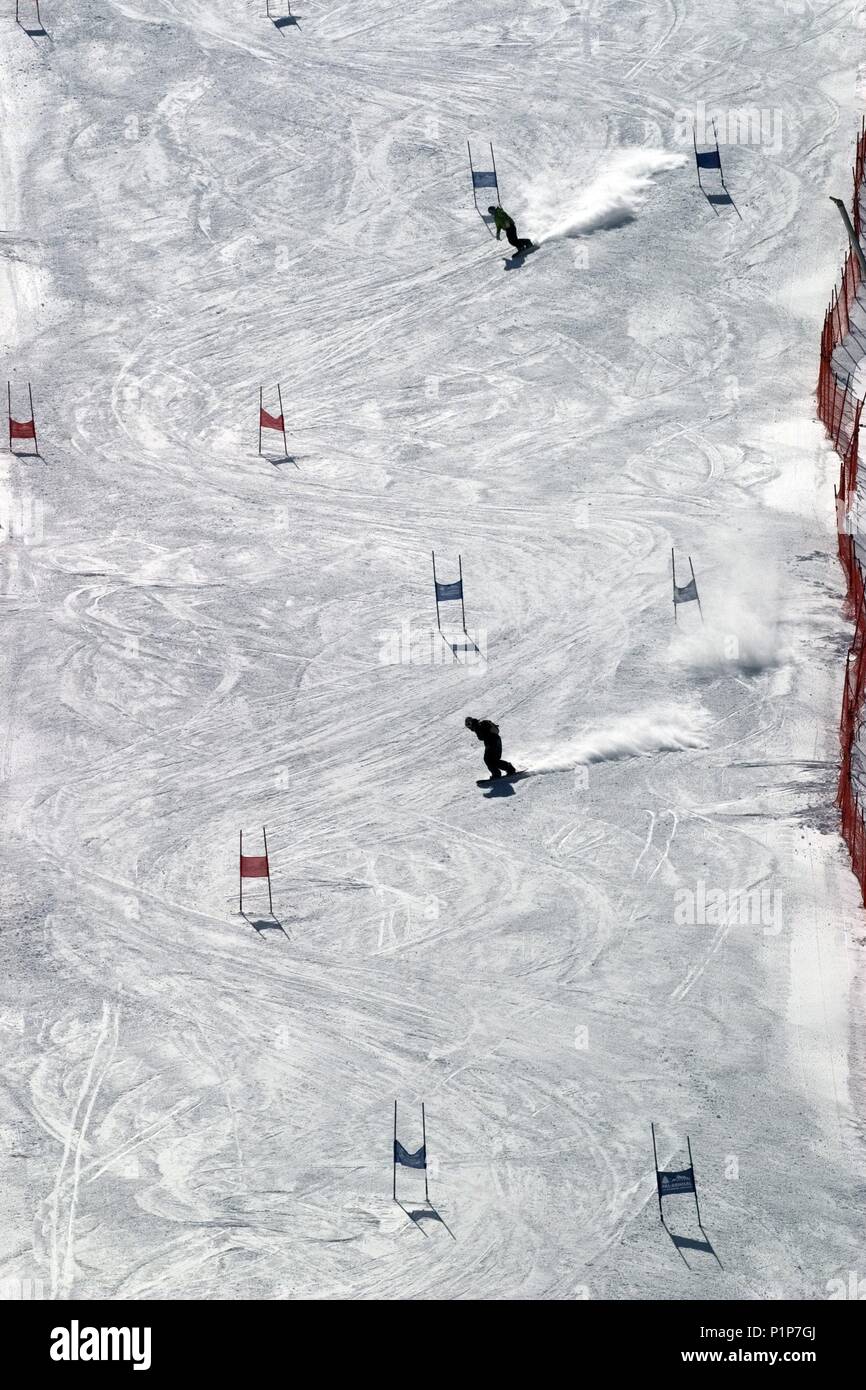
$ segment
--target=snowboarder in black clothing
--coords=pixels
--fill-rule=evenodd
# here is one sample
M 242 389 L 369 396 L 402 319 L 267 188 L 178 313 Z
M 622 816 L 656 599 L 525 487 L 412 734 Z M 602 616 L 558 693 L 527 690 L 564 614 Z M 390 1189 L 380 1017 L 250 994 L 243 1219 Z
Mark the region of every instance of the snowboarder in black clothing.
M 490 720 L 479 720 L 468 716 L 465 721 L 465 726 L 474 733 L 484 745 L 484 761 L 491 775 L 491 780 L 498 780 L 504 775 L 513 776 L 517 770 L 510 764 L 502 759 L 502 743 L 498 726 Z
M 527 238 L 519 238 L 514 220 L 499 206 L 490 205 L 487 212 L 493 217 L 496 227 L 496 239 L 500 240 L 502 231 L 504 230 L 508 241 L 515 249 L 516 254 L 521 254 L 532 246 L 531 240 Z

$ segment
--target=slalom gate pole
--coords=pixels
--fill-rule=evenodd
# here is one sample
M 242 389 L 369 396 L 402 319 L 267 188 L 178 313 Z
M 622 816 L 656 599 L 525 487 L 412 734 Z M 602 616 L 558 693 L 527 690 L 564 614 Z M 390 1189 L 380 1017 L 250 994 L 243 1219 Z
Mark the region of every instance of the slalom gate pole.
M 699 597 L 691 556 L 688 556 L 692 580 L 694 584 L 696 599 L 702 623 L 704 622 L 703 618 L 701 602 Z
M 660 1218 L 663 1224 L 663 1218 L 661 1196 L 658 1180 L 658 1172 L 659 1174 L 656 1141 L 654 1130 L 654 1123 L 651 1121 L 651 1127 L 654 1157 L 654 1165 L 656 1180 L 657 1195 Z
M 393 1199 L 396 1201 L 396 1153 L 397 1131 L 397 1102 L 395 1099 L 394 1106 L 394 1120 L 392 1152 Z
M 425 1201 L 429 1204 L 428 1176 L 427 1167 L 426 1138 L 426 1129 L 425 1106 L 423 1100 L 421 1104 L 422 1112 L 422 1141 L 424 1148 L 424 1159 L 425 1163 L 424 1170 L 425 1192 Z
M 269 907 L 270 915 L 273 916 L 272 897 L 271 882 L 268 851 L 266 833 L 266 827 L 263 825 L 263 837 L 267 870 L 267 876 L 269 899 Z
M 9 450 L 12 451 L 12 426 L 11 403 L 11 382 L 7 381 L 8 418 L 9 444 Z
M 476 210 L 478 210 L 477 199 L 477 195 L 474 178 L 474 168 L 472 160 L 470 143 L 467 139 L 467 146 L 473 192 L 473 199 Z
M 695 1200 L 699 1229 L 703 1229 L 702 1226 L 700 1210 L 698 1200 L 696 1183 L 693 1160 L 690 1144 L 690 1137 L 687 1135 L 687 1142 L 693 1186 L 693 1193 Z
M 435 567 L 435 552 L 431 551 L 432 559 L 434 583 L 434 593 L 436 602 L 437 624 L 438 629 L 441 631 L 441 624 L 439 610 L 438 588 Z M 11 446 L 11 435 L 10 437 L 10 448 Z
M 243 914 L 243 901 L 242 897 L 243 887 L 243 873 L 242 869 L 243 849 L 243 833 L 241 829 L 240 834 L 240 846 L 239 869 L 239 912 Z
M 721 183 L 726 192 L 727 192 L 721 161 L 718 141 L 716 124 L 715 119 L 712 120 L 713 127 L 715 146 Z
M 672 575 L 672 583 L 673 603 L 675 622 L 678 622 L 677 612 L 676 589 L 675 566 L 674 548 L 672 546 L 671 553 Z
M 258 451 L 260 457 L 262 454 L 262 421 L 263 399 L 263 386 L 260 386 L 260 401 L 259 424 L 259 440 Z
M 462 621 L 464 634 L 466 635 L 465 610 L 464 601 L 462 565 L 462 556 L 458 555 L 459 573 L 460 582 L 461 604 Z
M 497 203 L 500 207 L 502 203 L 498 182 L 498 174 L 496 169 L 495 160 L 492 142 L 489 142 L 490 146 L 491 162 L 494 175 L 496 182 Z
M 283 422 L 282 432 L 283 432 L 285 455 L 288 460 L 289 455 L 287 443 L 284 412 L 281 394 L 281 388 L 280 383 L 277 383 L 277 388 L 280 411 L 280 417 Z
M 33 428 L 34 445 L 37 457 L 40 457 L 35 421 L 35 414 L 33 406 L 31 383 L 28 380 L 28 388 L 30 407 L 30 418 Z M 38 15 L 38 3 L 37 5 L 37 17 Z

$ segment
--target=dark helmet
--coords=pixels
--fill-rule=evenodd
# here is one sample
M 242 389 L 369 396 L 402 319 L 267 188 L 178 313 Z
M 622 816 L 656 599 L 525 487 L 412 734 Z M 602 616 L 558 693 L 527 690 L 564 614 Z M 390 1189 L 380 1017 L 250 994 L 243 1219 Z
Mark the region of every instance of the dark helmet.
M 490 205 L 487 210 L 491 214 L 495 214 L 496 210 L 497 210 L 495 205 Z
M 466 717 L 465 722 L 465 727 L 473 731 L 478 727 L 479 722 L 476 718 L 470 717 Z

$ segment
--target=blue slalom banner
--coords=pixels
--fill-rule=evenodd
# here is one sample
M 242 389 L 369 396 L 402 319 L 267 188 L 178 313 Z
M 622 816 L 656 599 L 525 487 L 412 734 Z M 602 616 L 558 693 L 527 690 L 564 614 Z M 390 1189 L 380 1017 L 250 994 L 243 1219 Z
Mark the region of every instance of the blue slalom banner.
M 451 582 L 444 582 L 436 581 L 436 594 L 438 602 L 461 599 L 463 595 L 462 579 Z
M 692 1167 L 681 1170 L 657 1171 L 657 1179 L 660 1196 L 664 1196 L 695 1193 L 694 1173 Z
M 394 1162 L 407 1167 L 417 1169 L 426 1169 L 426 1145 L 422 1145 L 417 1151 L 413 1153 L 407 1150 L 399 1141 L 394 1140 Z

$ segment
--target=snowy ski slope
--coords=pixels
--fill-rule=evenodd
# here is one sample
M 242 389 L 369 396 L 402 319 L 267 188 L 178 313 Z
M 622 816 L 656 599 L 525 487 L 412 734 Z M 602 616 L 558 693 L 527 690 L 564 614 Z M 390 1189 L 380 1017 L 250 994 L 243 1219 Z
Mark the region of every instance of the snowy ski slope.
M 832 808 L 845 628 L 834 534 L 832 454 L 813 415 L 819 329 L 843 241 L 827 192 L 847 191 L 866 31 L 862 6 L 843 4 L 454 0 L 297 0 L 299 24 L 276 29 L 257 0 L 43 0 L 44 39 L 0 16 L 0 335 L 14 390 L 33 384 L 42 458 L 6 457 L 2 543 L 3 927 L 0 937 L 0 1281 L 36 1279 L 53 1298 L 824 1298 L 828 1281 L 862 1264 L 864 923 Z M 681 117 L 699 104 L 771 112 L 773 138 L 722 146 L 727 180 L 742 219 L 700 196 Z M 658 1222 L 649 1121 L 655 1120 L 663 1165 L 681 1167 L 690 1134 L 710 1251 L 676 1248 Z M 513 269 L 472 207 L 465 143 L 494 141 L 504 205 L 541 250 Z M 463 555 L 468 621 L 486 664 L 456 664 L 436 638 L 429 551 L 447 580 Z M 434 1218 L 410 1216 L 390 1199 L 393 1099 L 404 1145 L 417 1148 L 425 1100 Z M 462 725 L 468 713 L 500 722 L 506 757 L 537 772 L 504 795 L 484 795 L 480 747 Z M 678 923 L 677 902 L 704 891 L 766 893 L 766 920 Z M 263 885 L 248 884 L 249 922 L 237 915 L 237 832 L 254 851 L 267 824 L 280 933 L 266 920 Z M 258 389 L 282 381 L 292 460 L 256 456 Z M 694 559 L 705 616 L 671 609 L 670 549 Z M 668 1203 L 672 1229 L 698 1239 L 688 1198 Z M 422 1175 L 400 1171 L 405 1208 L 418 1211 Z M 416 660 L 383 660 L 408 623 Z

